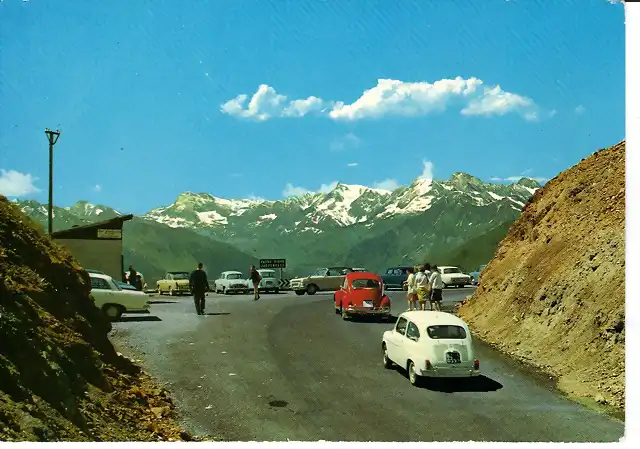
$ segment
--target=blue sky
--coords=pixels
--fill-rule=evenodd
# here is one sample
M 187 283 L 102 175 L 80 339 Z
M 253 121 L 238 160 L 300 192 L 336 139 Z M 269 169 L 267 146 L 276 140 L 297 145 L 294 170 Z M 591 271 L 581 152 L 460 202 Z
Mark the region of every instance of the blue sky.
M 183 191 L 208 192 L 218 197 L 279 199 L 306 190 L 328 189 L 335 182 L 387 187 L 408 184 L 421 174 L 443 180 L 461 170 L 485 180 L 523 176 L 551 178 L 599 148 L 613 145 L 624 138 L 624 8 L 606 0 L 542 1 L 508 0 L 466 1 L 248 1 L 99 1 L 5 0 L 0 3 L 0 193 L 46 202 L 48 162 L 45 128 L 59 126 L 63 133 L 55 147 L 54 202 L 66 206 L 82 199 L 138 214 L 171 202 Z

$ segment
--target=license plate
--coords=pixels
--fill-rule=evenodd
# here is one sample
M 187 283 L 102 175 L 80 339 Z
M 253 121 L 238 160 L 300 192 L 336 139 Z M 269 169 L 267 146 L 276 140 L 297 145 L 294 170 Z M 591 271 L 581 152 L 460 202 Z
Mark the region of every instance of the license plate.
M 445 354 L 446 359 L 446 363 L 451 364 L 457 364 L 461 363 L 460 358 L 460 354 L 455 352 L 449 352 Z
M 369 307 L 369 308 L 373 307 L 373 302 L 371 301 L 364 301 L 363 303 L 363 307 Z

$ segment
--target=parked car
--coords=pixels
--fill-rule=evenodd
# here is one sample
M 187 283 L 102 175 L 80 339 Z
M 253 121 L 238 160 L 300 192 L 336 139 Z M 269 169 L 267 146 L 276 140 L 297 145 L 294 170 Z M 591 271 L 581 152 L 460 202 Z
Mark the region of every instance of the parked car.
M 290 288 L 298 295 L 305 295 L 303 294 L 313 295 L 319 291 L 336 291 L 342 287 L 346 274 L 354 271 L 350 268 L 346 267 L 331 267 L 329 268 L 319 268 L 309 276 L 296 278 L 290 281 Z
M 150 306 L 149 302 L 149 298 L 145 293 L 135 290 L 124 290 L 116 283 L 112 277 L 104 274 L 89 273 L 91 284 L 91 295 L 93 296 L 96 306 L 100 308 L 110 321 L 116 321 L 120 319 L 123 313 L 149 313 Z
M 479 375 L 480 362 L 475 357 L 475 352 L 470 332 L 467 324 L 462 320 L 454 315 L 438 311 L 411 311 L 400 314 L 393 329 L 384 332 L 382 339 L 383 363 L 385 368 L 391 368 L 394 364 L 408 371 L 410 381 L 412 385 L 419 385 L 425 377 L 468 378 Z
M 181 271 L 173 271 L 171 272 L 166 272 L 164 276 L 156 282 L 156 289 L 159 295 L 167 293 L 171 296 L 190 294 L 190 287 L 189 283 L 190 273 Z
M 258 272 L 262 278 L 259 284 L 259 291 L 262 292 L 269 293 L 267 292 L 279 293 L 279 281 L 276 277 L 276 274 L 274 270 L 266 269 L 257 269 Z M 247 278 L 247 284 L 250 289 L 253 289 L 253 285 L 251 280 Z
M 359 267 L 352 268 L 352 271 L 357 272 L 367 272 L 369 271 L 365 268 L 360 267 Z
M 471 277 L 461 272 L 461 271 L 458 267 L 450 266 L 444 266 L 440 267 L 437 267 L 442 276 L 442 280 L 445 288 L 455 286 L 459 287 L 463 287 L 471 284 Z
M 384 294 L 382 280 L 380 276 L 376 274 L 368 272 L 351 272 L 346 275 L 342 287 L 334 294 L 335 312 L 341 315 L 344 320 L 358 316 L 377 316 L 389 320 L 391 317 L 391 302 L 389 297 Z
M 245 278 L 245 275 L 239 271 L 226 271 L 221 273 L 220 277 L 215 282 L 214 291 L 226 294 L 239 293 L 243 293 L 248 294 L 250 290 L 249 283 Z
M 480 266 L 477 270 L 477 271 L 470 272 L 469 275 L 471 277 L 471 281 L 472 285 L 478 285 L 479 280 L 481 272 L 482 272 L 487 265 L 488 264 L 483 264 L 485 265 L 480 265 Z
M 387 269 L 385 273 L 381 277 L 384 284 L 387 289 L 395 288 L 400 289 L 406 289 L 406 282 L 408 278 L 408 270 L 413 267 L 409 266 L 396 266 Z

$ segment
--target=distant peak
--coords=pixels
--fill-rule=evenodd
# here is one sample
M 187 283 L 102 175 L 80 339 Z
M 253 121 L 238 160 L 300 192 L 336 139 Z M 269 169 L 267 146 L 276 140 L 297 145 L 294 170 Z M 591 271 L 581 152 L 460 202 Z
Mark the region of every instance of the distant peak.
M 519 180 L 518 180 L 517 184 L 520 185 L 531 188 L 539 188 L 542 186 L 536 179 L 524 177 Z
M 451 176 L 450 180 L 453 181 L 459 181 L 474 182 L 483 183 L 480 179 L 476 177 L 463 172 L 456 172 Z

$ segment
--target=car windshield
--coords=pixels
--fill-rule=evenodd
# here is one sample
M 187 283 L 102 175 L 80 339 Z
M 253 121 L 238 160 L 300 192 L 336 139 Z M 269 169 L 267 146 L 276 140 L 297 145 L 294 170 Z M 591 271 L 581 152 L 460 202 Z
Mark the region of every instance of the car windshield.
M 259 272 L 263 278 L 273 278 L 275 277 L 275 273 L 274 271 L 266 270 L 261 270 L 263 271 L 259 271 Z
M 379 289 L 380 285 L 378 281 L 374 279 L 354 279 L 352 282 L 352 287 L 355 289 Z
M 454 325 L 435 325 L 427 327 L 427 333 L 431 339 L 466 339 L 466 332 L 464 328 L 460 326 Z
M 173 272 L 175 273 L 170 273 L 172 276 L 174 280 L 178 280 L 189 279 L 189 274 L 185 272 Z
M 455 267 L 450 267 L 446 268 L 443 268 L 443 274 L 450 274 L 457 273 L 461 273 L 459 269 Z
M 227 275 L 227 279 L 242 279 L 243 277 L 243 275 L 239 273 L 232 273 Z
M 114 279 L 109 279 L 108 282 L 115 290 L 121 291 L 122 289 L 118 284 L 118 283 L 113 280 Z

